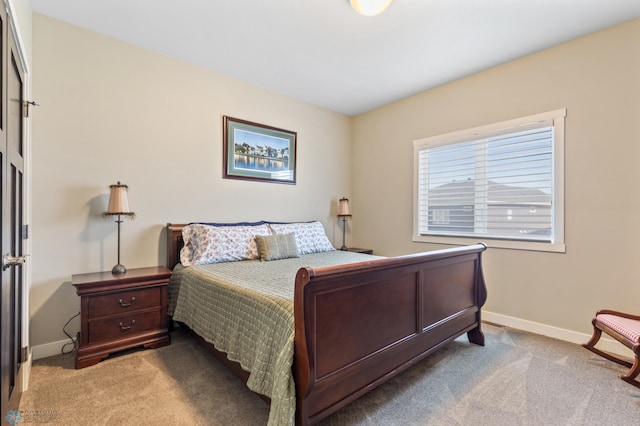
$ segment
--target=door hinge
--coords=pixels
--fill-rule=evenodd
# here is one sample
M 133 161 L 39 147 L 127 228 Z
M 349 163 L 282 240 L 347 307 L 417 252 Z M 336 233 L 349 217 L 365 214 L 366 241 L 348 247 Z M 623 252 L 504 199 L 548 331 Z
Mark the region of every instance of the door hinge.
M 28 239 L 29 237 L 29 226 L 30 225 L 26 224 L 22 226 L 22 239 Z

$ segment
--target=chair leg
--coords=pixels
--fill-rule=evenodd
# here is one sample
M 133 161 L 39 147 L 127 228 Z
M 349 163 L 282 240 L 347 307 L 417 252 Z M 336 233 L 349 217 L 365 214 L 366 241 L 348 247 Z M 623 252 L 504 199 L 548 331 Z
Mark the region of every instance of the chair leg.
M 587 343 L 582 345 L 584 347 L 588 349 L 589 349 L 593 348 L 600 338 L 602 333 L 603 332 L 599 329 L 594 325 L 593 324 L 594 330 L 593 334 L 591 338 Z
M 630 370 L 626 374 L 618 376 L 623 380 L 635 386 L 640 388 L 640 383 L 634 379 L 640 374 L 640 356 L 636 355 L 634 363 Z
M 583 347 L 598 355 L 611 361 L 619 364 L 633 369 L 632 364 L 628 362 L 613 356 L 598 349 L 594 347 L 601 337 L 602 331 L 594 325 L 594 333 L 591 339 L 586 344 L 582 344 Z M 638 366 L 639 371 L 637 371 L 633 377 L 635 378 L 640 372 L 640 366 Z M 638 357 L 636 357 L 636 365 L 638 362 Z

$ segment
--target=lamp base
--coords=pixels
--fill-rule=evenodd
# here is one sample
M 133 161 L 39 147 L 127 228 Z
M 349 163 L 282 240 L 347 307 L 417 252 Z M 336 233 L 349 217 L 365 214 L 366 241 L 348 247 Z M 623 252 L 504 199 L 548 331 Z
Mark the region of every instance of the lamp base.
M 120 264 L 118 264 L 114 266 L 112 270 L 112 274 L 122 274 L 126 273 L 126 269 L 124 265 Z
M 338 249 L 342 251 L 347 251 L 348 249 L 348 247 L 344 245 Z

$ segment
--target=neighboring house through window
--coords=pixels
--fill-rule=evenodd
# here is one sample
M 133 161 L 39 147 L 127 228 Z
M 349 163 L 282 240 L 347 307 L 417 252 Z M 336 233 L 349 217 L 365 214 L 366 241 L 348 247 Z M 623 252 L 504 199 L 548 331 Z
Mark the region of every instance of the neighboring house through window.
M 564 252 L 564 123 L 566 109 L 549 112 L 414 141 L 414 241 L 454 244 L 465 244 L 482 241 L 493 247 Z

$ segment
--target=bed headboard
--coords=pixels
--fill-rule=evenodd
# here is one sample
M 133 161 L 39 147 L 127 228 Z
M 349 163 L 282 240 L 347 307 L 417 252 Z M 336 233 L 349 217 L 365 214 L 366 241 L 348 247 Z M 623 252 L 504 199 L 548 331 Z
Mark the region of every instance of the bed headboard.
M 171 269 L 180 262 L 180 251 L 184 244 L 182 237 L 182 228 L 188 224 L 177 224 L 167 223 L 166 230 L 167 242 L 166 253 L 167 257 L 166 263 L 166 267 Z

